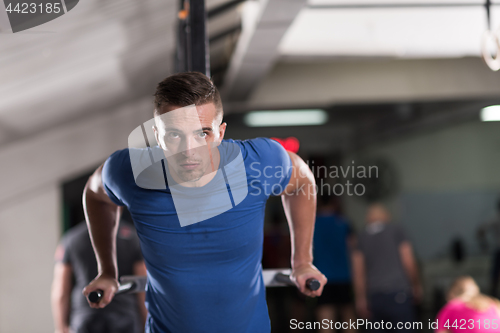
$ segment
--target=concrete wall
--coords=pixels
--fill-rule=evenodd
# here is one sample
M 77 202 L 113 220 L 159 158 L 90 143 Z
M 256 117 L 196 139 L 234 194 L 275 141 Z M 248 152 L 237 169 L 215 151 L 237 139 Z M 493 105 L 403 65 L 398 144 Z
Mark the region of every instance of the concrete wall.
M 33 189 L 18 199 L 0 208 L 0 262 L 2 267 L 0 273 L 0 332 L 10 333 L 21 332 L 53 332 L 50 308 L 50 288 L 53 266 L 53 254 L 60 230 L 60 202 L 59 189 L 55 183 L 46 186 Z
M 147 98 L 109 112 L 71 123 L 52 130 L 3 147 L 0 151 L 0 215 L 0 302 L 0 333 L 44 333 L 53 332 L 53 326 L 50 305 L 50 290 L 52 277 L 54 251 L 62 231 L 60 185 L 65 180 L 86 172 L 92 167 L 104 161 L 113 151 L 127 147 L 127 137 L 133 129 L 152 117 L 152 106 L 151 99 Z

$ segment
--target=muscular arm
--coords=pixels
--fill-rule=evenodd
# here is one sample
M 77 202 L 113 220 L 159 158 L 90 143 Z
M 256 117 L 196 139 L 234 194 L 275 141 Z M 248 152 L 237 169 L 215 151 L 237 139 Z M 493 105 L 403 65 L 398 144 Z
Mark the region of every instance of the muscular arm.
M 51 294 L 51 301 L 54 324 L 56 333 L 69 333 L 69 316 L 72 285 L 72 278 L 73 274 L 71 265 L 58 262 L 55 266 Z
M 313 259 L 312 250 L 312 243 L 316 211 L 316 191 L 314 178 L 312 173 L 307 165 L 300 157 L 293 153 L 289 152 L 293 169 L 291 178 L 285 190 L 282 194 L 282 199 L 283 205 L 290 229 L 292 252 L 291 263 L 293 272 L 293 276 L 296 280 L 301 291 L 308 296 L 320 296 L 324 285 L 326 283 L 326 277 L 317 270 L 312 264 Z M 309 291 L 305 287 L 305 281 L 310 278 L 315 278 L 319 280 L 321 284 L 321 288 L 314 292 Z
M 352 262 L 353 280 L 356 297 L 362 298 L 366 298 L 366 278 L 364 262 L 364 257 L 360 250 L 355 250 L 352 254 Z
M 351 255 L 352 267 L 353 280 L 356 303 L 356 306 L 358 313 L 361 317 L 369 317 L 368 310 L 366 288 L 366 275 L 364 255 L 358 250 L 354 250 Z
M 95 281 L 101 277 L 108 282 L 107 283 L 96 285 L 91 283 L 84 291 L 85 295 L 96 289 L 100 289 L 104 290 L 104 294 L 103 299 L 98 306 L 90 305 L 94 307 L 103 307 L 111 301 L 118 285 L 117 279 L 116 242 L 116 235 L 122 210 L 122 207 L 118 206 L 112 202 L 106 193 L 102 181 L 102 164 L 89 179 L 85 187 L 83 195 L 83 205 L 90 236 L 98 264 L 98 276 Z M 114 288 L 110 284 L 114 284 Z M 109 282 L 114 280 L 114 283 Z
M 408 241 L 404 241 L 399 247 L 399 251 L 401 260 L 404 268 L 410 280 L 412 287 L 414 296 L 416 301 L 420 301 L 422 295 L 421 285 L 416 262 L 414 257 L 413 250 L 411 245 Z

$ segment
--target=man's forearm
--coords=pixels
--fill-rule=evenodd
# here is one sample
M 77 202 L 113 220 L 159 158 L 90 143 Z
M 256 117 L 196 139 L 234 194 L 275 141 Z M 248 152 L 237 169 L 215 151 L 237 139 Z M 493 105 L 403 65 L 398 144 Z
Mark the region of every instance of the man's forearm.
M 365 274 L 364 259 L 362 254 L 355 250 L 352 255 L 352 270 L 354 289 L 356 299 L 359 300 L 366 299 L 366 281 Z
M 98 264 L 98 270 L 99 274 L 117 278 L 118 275 L 116 257 L 116 234 L 118 227 L 118 222 L 121 214 L 122 208 L 116 205 L 98 199 L 94 193 L 86 188 L 84 195 L 84 208 L 90 236 Z
M 52 296 L 52 307 L 54 323 L 55 328 L 56 332 L 61 331 L 59 332 L 63 332 L 69 325 L 69 312 L 70 306 L 69 301 L 69 297 L 65 296 Z
M 406 268 L 407 275 L 409 276 L 410 281 L 413 288 L 420 288 L 421 286 L 420 278 L 418 272 L 418 268 L 417 270 L 416 264 L 414 264 Z
M 308 193 L 314 186 L 314 181 L 312 181 L 310 186 L 304 186 L 304 191 L 298 191 L 292 194 L 284 195 L 282 199 L 285 211 L 290 227 L 292 247 L 292 259 L 291 257 L 292 269 L 303 264 L 311 264 L 313 259 L 312 250 L 312 242 L 313 238 L 316 209 L 316 192 Z
M 291 254 L 292 278 L 303 294 L 312 297 L 317 297 L 321 295 L 324 286 L 327 282 L 327 278 L 312 264 L 313 260 L 312 245 L 314 230 L 316 206 L 316 189 L 314 177 L 311 171 L 307 165 L 300 157 L 293 153 L 288 152 L 292 163 L 293 168 L 291 176 L 286 188 L 282 193 L 283 205 L 289 226 L 291 239 Z M 320 283 L 319 289 L 315 290 L 311 290 L 307 288 L 307 280 L 311 278 L 317 279 Z
M 51 301 L 52 311 L 55 329 L 56 332 L 66 332 L 69 325 L 70 302 L 70 298 L 72 287 L 72 280 L 73 274 L 71 264 L 59 262 L 55 264 L 54 271 L 54 278 L 52 282 L 51 295 Z
M 412 246 L 408 242 L 404 242 L 404 243 L 400 245 L 400 255 L 402 262 L 404 268 L 408 277 L 413 288 L 420 288 L 420 279 L 417 265 L 416 261 L 414 257 Z
M 366 283 L 363 275 L 355 275 L 354 279 L 354 287 L 355 295 L 356 299 L 365 299 L 366 297 Z

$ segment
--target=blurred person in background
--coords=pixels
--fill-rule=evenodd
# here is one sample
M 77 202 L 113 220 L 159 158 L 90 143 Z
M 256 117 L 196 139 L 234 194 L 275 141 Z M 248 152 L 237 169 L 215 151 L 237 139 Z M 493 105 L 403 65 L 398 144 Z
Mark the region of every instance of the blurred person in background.
M 68 231 L 61 240 L 57 248 L 55 256 L 56 261 L 52 289 L 52 309 L 55 328 L 55 333 L 139 333 L 144 332 L 145 322 L 147 315 L 144 293 L 117 295 L 105 309 L 92 309 L 89 305 L 81 290 L 97 275 L 97 263 L 89 235 L 86 223 L 82 222 Z M 147 272 L 141 253 L 139 241 L 134 228 L 131 224 L 121 221 L 119 228 L 116 241 L 118 269 L 120 276 L 133 275 L 145 276 Z
M 262 267 L 265 269 L 290 268 L 291 246 L 287 223 L 281 219 L 279 214 L 275 212 L 265 225 L 263 246 Z M 266 299 L 268 304 L 268 308 L 271 321 L 271 332 L 276 333 L 287 332 L 289 328 L 289 319 L 290 314 L 296 306 L 295 298 L 293 294 L 295 293 L 295 288 L 266 288 Z
M 263 253 L 262 264 L 264 269 L 290 268 L 290 261 L 291 251 L 290 236 L 286 222 L 282 220 L 278 214 L 274 214 L 270 220 L 265 226 L 264 232 Z
M 391 217 L 385 207 L 379 204 L 372 204 L 368 209 L 366 217 L 367 224 L 365 228 L 358 236 L 357 245 L 352 256 L 353 274 L 356 302 L 356 308 L 360 316 L 368 319 L 373 322 L 392 322 L 394 332 L 414 332 L 410 329 L 397 330 L 395 325 L 399 322 L 414 322 L 416 318 L 414 304 L 420 301 L 422 292 L 418 271 L 411 244 L 400 226 L 390 223 Z M 379 333 L 384 330 L 374 330 Z
M 318 205 L 313 244 L 313 255 L 314 259 L 313 264 L 327 277 L 328 281 L 324 288 L 322 296 L 318 298 L 316 311 L 316 315 L 318 322 L 326 319 L 336 321 L 338 314 L 342 322 L 348 322 L 355 319 L 355 313 L 354 309 L 350 257 L 350 253 L 354 244 L 355 236 L 349 222 L 340 214 L 340 203 L 338 197 L 323 195 L 318 199 Z M 334 332 L 333 328 L 326 329 L 322 328 L 319 332 Z M 344 332 L 353 332 L 356 330 L 348 329 Z
M 478 286 L 474 280 L 469 276 L 464 276 L 457 279 L 452 285 L 448 293 L 448 302 L 440 311 L 437 316 L 438 328 L 434 331 L 437 333 L 460 332 L 464 331 L 471 332 L 496 332 L 500 331 L 500 302 L 496 299 L 481 294 Z
M 483 251 L 488 249 L 487 237 L 487 232 L 491 232 L 495 240 L 495 247 L 494 254 L 492 259 L 491 274 L 491 295 L 497 297 L 498 295 L 498 287 L 500 279 L 500 200 L 497 201 L 496 213 L 495 217 L 484 223 L 478 228 L 478 237 L 482 245 Z

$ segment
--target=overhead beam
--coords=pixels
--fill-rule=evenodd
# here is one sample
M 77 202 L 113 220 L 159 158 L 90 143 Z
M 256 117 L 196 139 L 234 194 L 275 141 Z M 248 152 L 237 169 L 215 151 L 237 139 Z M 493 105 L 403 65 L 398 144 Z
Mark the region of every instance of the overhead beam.
M 286 61 L 280 60 L 259 85 L 247 102 L 254 108 L 268 108 L 298 105 L 306 107 L 338 104 L 406 101 L 453 100 L 473 99 L 475 100 L 500 96 L 500 77 L 497 72 L 491 72 L 480 57 L 465 57 L 464 58 L 434 59 L 345 59 L 341 61 L 337 59 L 305 62 L 301 59 L 294 62 L 292 58 Z
M 270 69 L 279 56 L 278 46 L 282 38 L 299 12 L 306 4 L 307 0 L 262 0 L 254 2 L 247 2 L 242 15 L 242 32 L 226 73 L 221 91 L 224 100 L 231 102 L 241 102 L 247 99 L 257 85 Z

